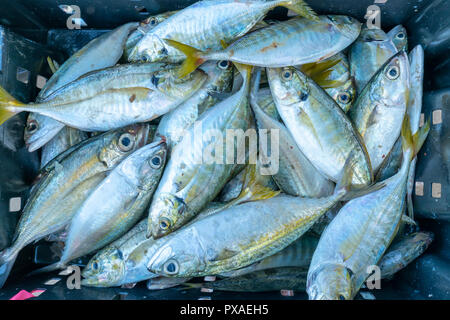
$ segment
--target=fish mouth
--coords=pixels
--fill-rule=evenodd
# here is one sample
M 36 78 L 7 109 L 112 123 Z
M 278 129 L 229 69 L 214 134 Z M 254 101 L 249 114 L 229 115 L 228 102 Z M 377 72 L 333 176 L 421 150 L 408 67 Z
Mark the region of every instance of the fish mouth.
M 52 130 L 50 131 L 46 134 L 33 134 L 28 137 L 25 138 L 25 145 L 28 151 L 29 152 L 33 152 L 37 150 L 42 147 L 52 139 L 59 133 L 62 128 L 59 128 L 59 130 Z

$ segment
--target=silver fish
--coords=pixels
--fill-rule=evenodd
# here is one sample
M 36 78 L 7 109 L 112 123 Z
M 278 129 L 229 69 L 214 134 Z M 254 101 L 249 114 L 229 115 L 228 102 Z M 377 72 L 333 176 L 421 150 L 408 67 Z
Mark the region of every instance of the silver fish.
M 263 19 L 267 12 L 276 7 L 281 6 L 287 7 L 311 19 L 315 19 L 315 13 L 301 0 L 271 0 L 267 1 L 255 0 L 244 0 L 240 1 L 228 0 L 205 0 L 196 2 L 173 15 L 155 27 L 140 40 L 130 55 L 129 61 L 151 61 L 180 62 L 184 58 L 183 53 L 165 44 L 164 39 L 170 39 L 185 43 L 196 48 L 203 50 L 211 49 L 217 50 L 223 47 L 221 41 L 228 43 L 245 34 L 256 24 Z
M 86 140 L 88 137 L 88 133 L 75 129 L 68 127 L 64 127 L 56 136 L 45 145 L 43 146 L 41 156 L 41 169 L 49 162 L 64 151 L 75 145 L 80 142 Z
M 406 184 L 411 160 L 418 151 L 426 138 L 429 128 L 429 124 L 422 129 L 416 138 L 412 138 L 408 119 L 406 116 L 402 126 L 403 152 L 404 161 L 400 170 L 396 175 L 382 182 L 383 188 L 347 202 L 323 233 L 314 254 L 308 271 L 307 292 L 310 299 L 353 299 L 368 276 L 367 270 L 368 266 L 376 265 L 397 233 L 405 204 Z
M 148 125 L 134 125 L 106 133 L 84 141 L 59 155 L 46 166 L 41 172 L 38 184 L 33 187 L 29 198 L 24 208 L 19 222 L 17 226 L 13 244 L 0 253 L 0 286 L 4 283 L 18 254 L 26 245 L 65 228 L 81 204 L 98 184 L 104 179 L 107 172 L 112 169 L 129 154 L 146 143 L 148 132 Z
M 408 58 L 405 52 L 399 52 L 387 61 L 370 81 L 363 90 L 349 113 L 349 116 L 363 139 L 369 155 L 373 171 L 377 172 L 381 164 L 389 153 L 400 134 L 401 124 L 405 114 L 409 97 L 410 85 L 410 71 Z
M 383 30 L 374 28 L 374 29 L 363 28 L 358 38 L 350 48 L 348 55 L 351 75 L 354 79 L 358 96 L 369 81 L 378 70 L 394 55 L 398 52 L 398 51 L 391 39 L 386 34 Z

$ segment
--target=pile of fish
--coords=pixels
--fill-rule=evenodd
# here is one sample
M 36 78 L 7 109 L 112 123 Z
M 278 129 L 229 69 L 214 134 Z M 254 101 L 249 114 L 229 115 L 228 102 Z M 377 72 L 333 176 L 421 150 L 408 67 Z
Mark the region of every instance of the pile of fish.
M 286 289 L 306 291 L 310 299 L 353 299 L 371 274 L 368 270 L 377 265 L 382 279 L 389 278 L 424 252 L 434 238 L 432 233 L 420 231 L 414 219 L 411 196 L 417 154 L 429 132 L 429 121 L 419 125 L 421 112 L 424 53 L 420 45 L 408 52 L 406 31 L 401 25 L 386 33 L 380 29 L 369 29 L 348 15 L 317 15 L 303 0 L 202 0 L 180 11 L 159 14 L 139 23 L 128 23 L 91 41 L 59 67 L 49 59 L 54 72 L 34 103 L 21 103 L 0 87 L 0 124 L 20 112 L 29 112 L 24 138 L 30 152 L 41 149 L 42 168 L 21 215 L 11 246 L 0 252 L 0 286 L 5 282 L 20 250 L 39 239 L 65 242 L 60 261 L 36 272 L 66 268 L 76 258 L 92 255 L 82 273 L 82 285 L 99 287 L 120 286 L 148 280 L 148 289 L 161 289 L 183 284 L 185 288 L 206 287 L 218 290 L 255 292 Z M 256 148 L 250 143 L 221 144 L 230 133 L 243 132 L 258 132 Z M 284 21 L 264 21 L 267 12 L 280 5 L 299 15 Z M 206 283 L 188 282 L 195 277 L 216 276 L 221 280 Z

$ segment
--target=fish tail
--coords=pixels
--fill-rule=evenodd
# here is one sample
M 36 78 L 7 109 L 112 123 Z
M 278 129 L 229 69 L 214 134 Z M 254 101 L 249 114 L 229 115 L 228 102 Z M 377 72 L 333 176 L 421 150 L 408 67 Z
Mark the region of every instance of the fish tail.
M 163 39 L 167 44 L 183 52 L 186 56 L 186 58 L 179 70 L 178 73 L 179 78 L 182 78 L 189 74 L 198 68 L 202 64 L 208 60 L 204 56 L 204 52 L 185 44 L 169 39 Z
M 11 249 L 7 249 L 0 253 L 0 288 L 2 288 L 8 277 L 14 264 L 17 257 L 18 252 L 12 252 Z
M 342 201 L 348 201 L 352 199 L 360 197 L 378 190 L 384 187 L 386 183 L 381 182 L 367 186 L 354 185 L 352 182 L 354 172 L 353 167 L 353 161 L 354 157 L 352 156 L 355 151 L 352 151 L 349 155 L 345 163 L 341 177 L 341 178 L 337 183 L 334 194 Z
M 53 74 L 56 73 L 57 69 L 58 69 L 56 65 L 52 59 L 52 58 L 48 56 L 47 58 L 47 62 Z
M 242 76 L 244 80 L 244 84 L 243 86 L 247 89 L 245 90 L 250 90 L 251 82 L 251 78 L 253 67 L 254 66 L 242 64 L 234 62 L 233 62 L 239 72 Z
M 311 20 L 318 21 L 319 19 L 317 15 L 313 9 L 306 3 L 302 0 L 283 0 L 277 2 L 277 6 L 281 6 L 285 7 L 306 18 Z
M 27 274 L 27 276 L 31 276 L 37 274 L 54 271 L 54 270 L 63 269 L 65 266 L 65 264 L 59 261 L 59 262 L 54 263 L 45 267 L 37 269 Z
M 421 148 L 426 139 L 430 129 L 430 120 L 428 119 L 424 125 L 413 135 L 412 135 L 409 117 L 406 113 L 403 121 L 401 130 L 402 146 L 404 155 L 411 150 L 410 157 L 410 161 L 415 157 Z
M 25 105 L 19 101 L 9 94 L 4 88 L 0 86 L 0 125 L 1 125 L 17 113 L 15 110 L 15 107 L 19 107 Z
M 239 203 L 246 201 L 252 201 L 268 199 L 277 195 L 282 191 L 276 191 L 271 188 L 265 186 L 260 184 L 257 178 L 256 167 L 258 166 L 250 164 L 252 165 L 247 165 L 246 170 L 243 187 L 241 192 L 237 198 L 232 202 Z
M 200 288 L 204 285 L 201 283 L 191 283 L 185 282 L 187 283 L 183 283 L 180 285 L 184 286 L 183 289 L 191 289 Z

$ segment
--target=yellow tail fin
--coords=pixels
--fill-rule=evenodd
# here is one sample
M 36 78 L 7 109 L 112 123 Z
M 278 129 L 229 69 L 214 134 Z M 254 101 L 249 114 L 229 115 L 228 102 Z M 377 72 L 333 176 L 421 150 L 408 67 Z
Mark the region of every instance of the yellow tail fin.
M 291 0 L 287 1 L 282 1 L 277 5 L 285 7 L 306 18 L 311 20 L 318 21 L 319 19 L 317 15 L 313 9 L 307 4 L 302 0 Z
M 259 183 L 256 170 L 257 170 L 257 166 L 254 164 L 250 164 L 244 169 L 246 170 L 244 180 L 243 187 L 241 192 L 237 198 L 232 201 L 234 204 L 241 203 L 247 201 L 252 201 L 268 199 L 277 195 L 282 191 L 276 191 Z
M 20 102 L 10 95 L 4 88 L 0 87 L 0 126 L 10 118 L 16 114 L 16 112 L 9 110 L 8 107 L 22 106 L 24 104 Z
M 186 58 L 178 72 L 179 79 L 184 77 L 192 72 L 197 69 L 197 67 L 204 63 L 207 60 L 201 56 L 204 52 L 185 44 L 169 39 L 163 39 L 167 44 L 183 52 L 186 56 Z
M 426 139 L 430 129 L 430 120 L 428 119 L 424 126 L 417 131 L 413 136 L 411 130 L 409 116 L 406 114 L 403 121 L 401 130 L 402 146 L 404 154 L 407 150 L 412 149 L 411 160 L 416 156 Z
M 242 85 L 247 86 L 246 87 L 248 91 L 250 87 L 251 73 L 252 75 L 253 66 L 241 64 L 239 63 L 233 62 L 239 72 L 242 76 L 244 80 L 244 84 Z
M 58 68 L 55 64 L 53 60 L 48 56 L 47 58 L 47 62 L 53 74 L 56 73 L 56 72 Z

